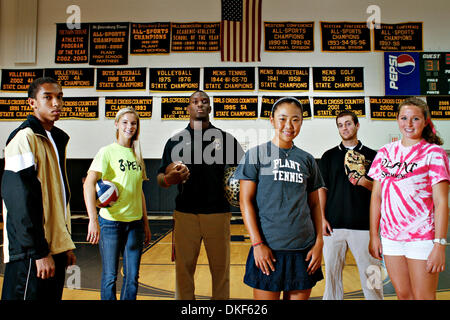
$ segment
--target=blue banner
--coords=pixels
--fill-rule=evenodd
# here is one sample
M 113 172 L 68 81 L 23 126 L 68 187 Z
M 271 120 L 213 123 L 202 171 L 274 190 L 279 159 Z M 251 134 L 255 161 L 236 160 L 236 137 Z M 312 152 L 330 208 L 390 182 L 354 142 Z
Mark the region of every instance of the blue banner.
M 384 52 L 385 74 L 385 95 L 420 95 L 421 93 L 420 73 L 419 60 L 419 52 Z

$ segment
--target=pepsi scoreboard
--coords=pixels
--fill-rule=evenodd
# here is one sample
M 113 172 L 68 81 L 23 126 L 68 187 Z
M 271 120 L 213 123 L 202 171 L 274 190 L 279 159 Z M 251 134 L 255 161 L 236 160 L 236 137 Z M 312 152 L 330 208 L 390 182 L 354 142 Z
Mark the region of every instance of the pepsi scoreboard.
M 450 53 L 422 53 L 420 61 L 421 83 L 421 90 L 422 94 L 427 95 L 450 95 Z
M 450 95 L 450 52 L 384 52 L 385 72 L 385 95 L 391 95 Z

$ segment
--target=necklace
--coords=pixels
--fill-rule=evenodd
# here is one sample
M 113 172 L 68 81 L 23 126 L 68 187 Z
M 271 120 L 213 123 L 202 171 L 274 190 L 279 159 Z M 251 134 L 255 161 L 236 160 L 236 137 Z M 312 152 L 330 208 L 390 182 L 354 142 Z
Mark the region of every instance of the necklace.
M 285 158 L 289 158 L 288 157 L 290 153 L 294 148 L 295 145 L 292 142 L 292 146 L 288 149 L 287 150 L 282 148 L 279 148 L 283 153 L 285 156 Z

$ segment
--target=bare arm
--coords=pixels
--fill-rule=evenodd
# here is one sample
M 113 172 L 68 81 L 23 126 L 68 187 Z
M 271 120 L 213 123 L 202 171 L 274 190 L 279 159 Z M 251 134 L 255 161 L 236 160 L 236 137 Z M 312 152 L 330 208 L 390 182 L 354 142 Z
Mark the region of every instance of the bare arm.
M 439 183 L 432 186 L 432 194 L 435 211 L 434 213 L 435 227 L 435 238 L 447 238 L 448 218 L 448 181 L 443 181 Z M 444 271 L 445 267 L 445 246 L 437 243 L 434 243 L 433 249 L 428 258 L 427 263 L 427 271 L 432 273 L 436 272 L 440 272 Z
M 373 185 L 373 181 L 368 179 L 364 176 L 362 176 L 361 179 L 358 180 L 357 185 L 361 186 L 369 190 L 370 191 L 372 191 Z
M 101 178 L 101 173 L 94 171 L 88 171 L 88 174 L 85 180 L 83 187 L 84 199 L 87 211 L 89 218 L 88 232 L 86 240 L 92 244 L 97 244 L 99 240 L 100 232 L 97 215 L 96 202 L 96 189 L 95 185 L 97 180 Z
M 381 214 L 381 185 L 378 181 L 374 180 L 372 192 L 371 196 L 370 209 L 370 236 L 369 251 L 372 256 L 377 259 L 382 259 L 381 254 L 382 254 L 381 241 L 379 234 L 379 229 Z
M 319 193 L 322 188 L 318 189 L 308 194 L 308 204 L 310 208 L 311 216 L 314 224 L 316 235 L 316 241 L 312 249 L 308 252 L 306 260 L 310 262 L 307 269 L 308 273 L 311 274 L 315 272 L 319 268 L 321 264 L 322 256 L 323 240 L 322 233 L 322 215 L 321 202 L 319 198 Z
M 167 188 L 171 186 L 170 185 L 165 183 L 164 178 L 165 174 L 163 173 L 159 173 L 157 176 L 157 182 L 159 186 L 163 188 Z
M 249 233 L 252 245 L 254 245 L 254 257 L 256 266 L 265 274 L 269 274 L 270 270 L 275 271 L 273 263 L 275 260 L 269 247 L 261 241 L 263 241 L 260 232 L 256 212 L 254 205 L 257 184 L 255 182 L 247 180 L 240 180 L 240 206 L 242 213 L 243 220 L 247 230 Z
M 330 236 L 330 235 L 333 231 L 331 226 L 325 217 L 325 212 L 327 197 L 327 189 L 325 188 L 321 188 L 318 190 L 318 194 L 320 205 L 321 216 L 322 226 L 322 232 L 323 236 Z

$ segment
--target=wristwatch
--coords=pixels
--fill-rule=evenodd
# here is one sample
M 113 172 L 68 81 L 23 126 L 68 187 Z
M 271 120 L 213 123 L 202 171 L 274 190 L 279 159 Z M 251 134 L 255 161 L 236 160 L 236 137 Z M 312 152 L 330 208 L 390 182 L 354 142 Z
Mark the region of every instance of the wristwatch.
M 447 245 L 447 240 L 444 238 L 437 238 L 433 240 L 433 243 L 438 243 L 442 245 Z

